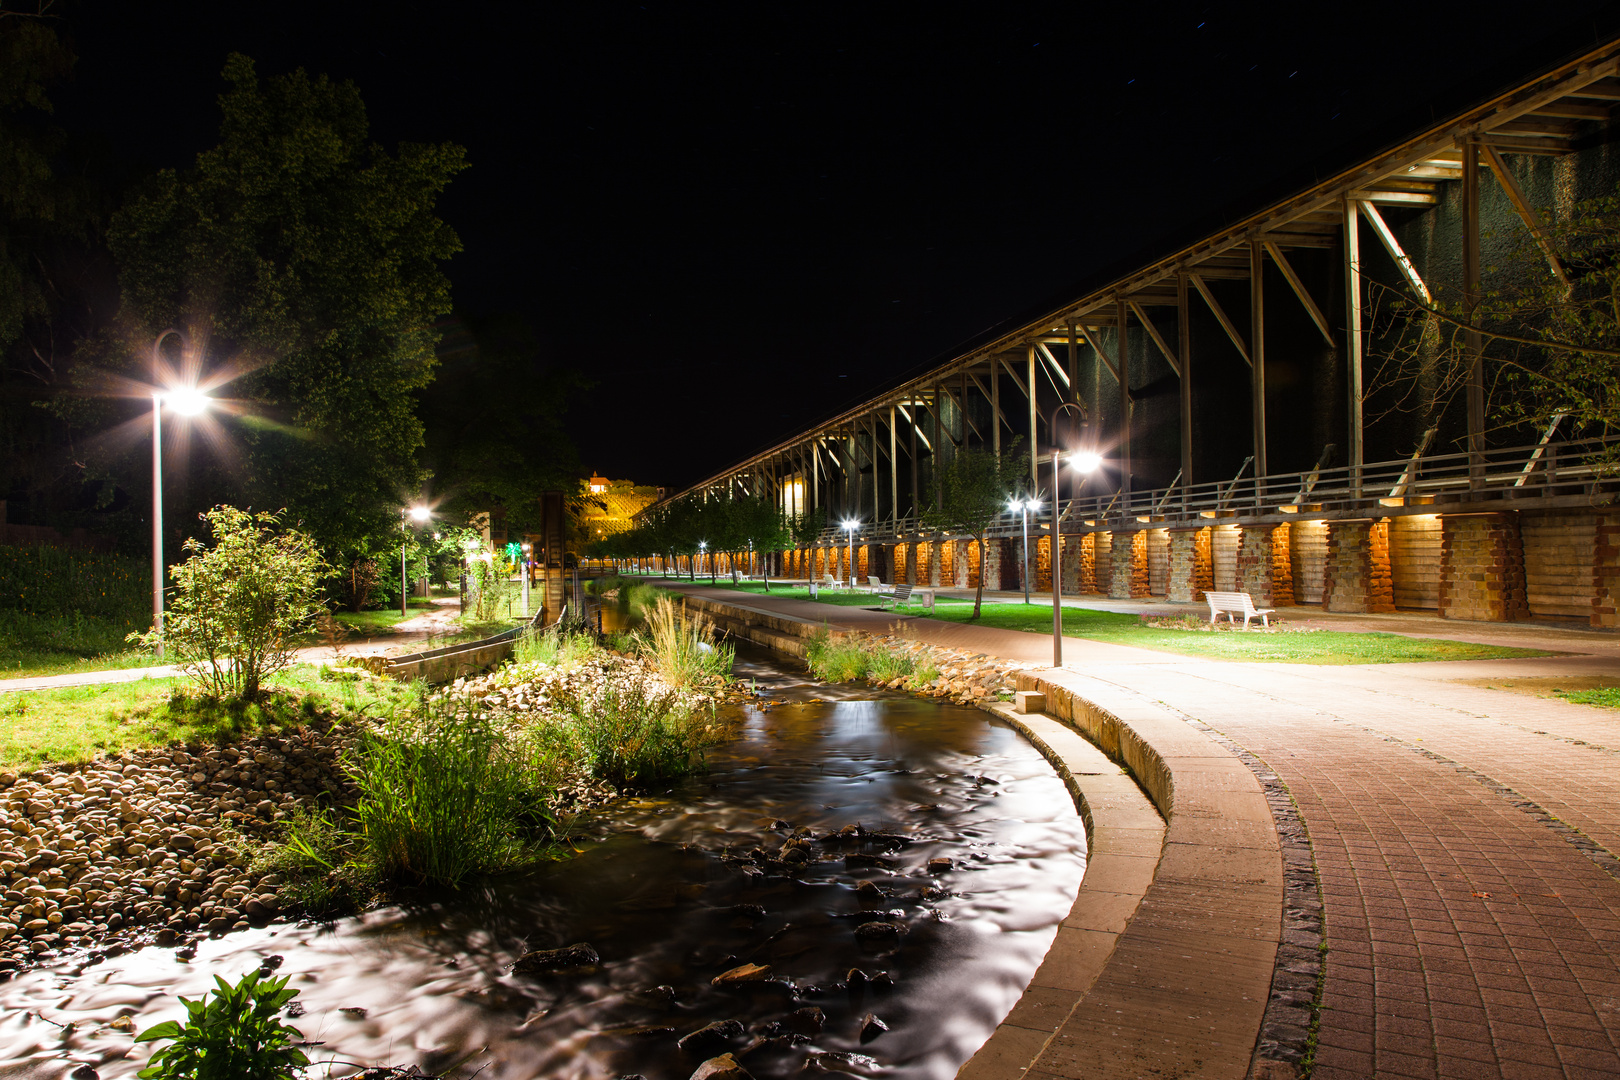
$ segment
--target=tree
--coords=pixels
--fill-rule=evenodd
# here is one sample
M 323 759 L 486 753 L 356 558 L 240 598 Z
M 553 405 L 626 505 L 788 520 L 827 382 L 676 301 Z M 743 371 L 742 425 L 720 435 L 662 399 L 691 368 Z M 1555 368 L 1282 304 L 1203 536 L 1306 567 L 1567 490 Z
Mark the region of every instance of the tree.
M 1373 387 L 1399 390 L 1397 409 L 1420 412 L 1433 423 L 1469 385 L 1476 355 L 1482 358 L 1489 416 L 1500 418 L 1499 426 L 1537 434 L 1561 415 L 1591 435 L 1611 436 L 1620 431 L 1620 197 L 1611 196 L 1579 202 L 1559 221 L 1544 211 L 1539 235 L 1517 226 L 1500 238 L 1504 246 L 1500 264 L 1487 268 L 1485 279 L 1493 284 L 1472 304 L 1456 291 L 1437 286 L 1429 302 L 1404 290 L 1374 283 L 1375 296 L 1388 303 L 1395 316 L 1393 344 L 1382 351 Z M 1620 461 L 1620 445 L 1598 455 L 1595 463 L 1611 469 Z M 1547 252 L 1555 255 L 1568 283 L 1552 273 Z
M 214 695 L 252 701 L 260 696 L 264 679 L 293 663 L 295 637 L 311 628 L 322 608 L 319 602 L 321 581 L 330 572 L 311 537 L 299 529 L 282 527 L 283 513 L 252 513 L 223 504 L 203 515 L 215 541 L 210 548 L 194 537 L 184 545 L 191 557 L 170 568 L 174 583 L 167 605 L 165 625 L 138 637 L 147 645 L 161 644 L 175 651 L 186 673 Z
M 972 618 L 976 620 L 981 613 L 985 559 L 985 535 L 1005 510 L 1009 494 L 1017 489 L 1029 475 L 1028 456 L 1018 453 L 1016 439 L 1006 453 L 999 456 L 990 450 L 971 448 L 960 449 L 940 473 L 940 502 L 923 511 L 923 520 L 930 528 L 959 532 L 970 536 L 977 542 L 981 569 Z
M 779 506 L 763 498 L 750 498 L 742 501 L 739 511 L 742 526 L 753 552 L 765 557 L 787 549 L 794 543 L 787 518 Z M 769 592 L 769 558 L 761 558 L 760 562 L 765 590 Z
M 125 322 L 122 346 L 109 349 L 109 364 L 130 364 L 164 328 L 181 327 L 201 349 L 241 372 L 229 388 L 247 415 L 230 432 L 239 457 L 230 486 L 256 504 L 287 506 L 329 550 L 363 554 L 368 538 L 391 536 L 403 492 L 417 491 L 423 475 L 415 457 L 424 440 L 414 397 L 434 376 L 437 319 L 450 311 L 449 285 L 440 265 L 461 248 L 455 233 L 435 214 L 435 201 L 466 162 L 459 146 L 403 144 L 392 154 L 369 140 L 367 114 L 356 86 L 301 71 L 261 81 L 248 57 L 233 53 L 225 63 L 220 140 L 186 171 L 163 170 L 115 215 L 108 238 L 121 266 Z

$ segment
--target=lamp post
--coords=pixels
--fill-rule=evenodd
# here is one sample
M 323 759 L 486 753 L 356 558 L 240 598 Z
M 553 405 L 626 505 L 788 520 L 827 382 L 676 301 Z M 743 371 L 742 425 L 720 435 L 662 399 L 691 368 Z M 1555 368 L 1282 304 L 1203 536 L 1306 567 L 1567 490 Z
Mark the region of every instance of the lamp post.
M 1077 415 L 1082 415 L 1078 403 L 1066 402 L 1054 409 L 1048 422 L 1054 443 L 1052 459 L 1054 502 L 1052 524 L 1052 548 L 1053 666 L 1062 668 L 1061 557 L 1061 515 L 1062 505 L 1060 479 L 1061 447 L 1056 445 L 1058 438 L 1057 418 L 1067 409 L 1073 409 Z M 1087 479 L 1101 464 L 1101 457 L 1093 451 L 1078 451 L 1070 455 L 1070 464 Z
M 1009 509 L 1022 513 L 1023 549 L 1023 581 L 1024 601 L 1026 605 L 1030 603 L 1030 567 L 1028 521 L 1029 511 L 1038 511 L 1042 504 L 1034 499 L 1015 499 L 1009 500 Z
M 855 585 L 855 567 L 853 557 L 853 543 L 855 532 L 861 523 L 858 519 L 846 519 L 841 523 L 848 535 L 848 565 L 849 587 L 853 592 Z
M 425 523 L 432 514 L 426 506 L 401 507 L 402 544 L 401 549 L 401 604 L 400 613 L 402 618 L 407 617 L 408 595 L 409 591 L 407 571 L 408 527 L 406 521 L 407 514 L 418 523 Z
M 521 545 L 524 557 L 522 569 L 523 575 L 523 601 L 525 618 L 530 617 L 530 585 L 532 544 L 525 542 Z
M 163 380 L 161 370 L 161 344 L 170 334 L 180 337 L 179 331 L 171 329 L 159 334 L 152 347 L 153 387 L 151 393 L 153 413 L 153 528 L 152 536 L 153 600 L 153 628 L 158 637 L 154 654 L 161 659 L 163 654 L 164 604 L 162 461 L 162 408 L 166 400 L 171 410 L 185 417 L 197 417 L 209 407 L 210 398 L 194 386 L 182 386 L 165 391 L 159 387 Z
M 706 551 L 706 541 L 700 541 L 698 546 L 699 552 L 697 564 L 694 568 L 694 580 L 696 570 L 701 568 L 703 557 Z

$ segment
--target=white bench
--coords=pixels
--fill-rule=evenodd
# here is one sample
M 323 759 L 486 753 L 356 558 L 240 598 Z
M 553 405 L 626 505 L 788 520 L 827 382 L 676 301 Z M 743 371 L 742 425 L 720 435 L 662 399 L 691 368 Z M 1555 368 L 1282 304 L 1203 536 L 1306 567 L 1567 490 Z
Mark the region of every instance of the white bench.
M 881 599 L 884 607 L 905 605 L 909 602 L 913 589 L 911 584 L 901 584 L 894 587 L 893 592 L 879 592 L 875 594 Z
M 1235 623 L 1238 615 L 1243 615 L 1243 626 L 1247 629 L 1250 618 L 1260 617 L 1264 627 L 1269 628 L 1268 616 L 1276 609 L 1255 609 L 1251 595 L 1246 592 L 1213 592 L 1205 591 L 1205 598 L 1210 610 L 1210 624 L 1215 625 L 1220 614 L 1224 613 L 1228 616 L 1229 622 Z

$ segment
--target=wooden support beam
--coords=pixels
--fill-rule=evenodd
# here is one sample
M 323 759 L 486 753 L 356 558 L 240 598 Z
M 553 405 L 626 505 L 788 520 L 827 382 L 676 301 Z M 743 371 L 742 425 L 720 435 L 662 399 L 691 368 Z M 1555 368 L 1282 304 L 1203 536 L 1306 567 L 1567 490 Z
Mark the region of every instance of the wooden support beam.
M 1351 470 L 1352 494 L 1359 496 L 1361 491 L 1361 468 L 1363 464 L 1362 295 L 1359 244 L 1359 215 L 1353 202 L 1346 198 L 1343 221 L 1345 244 L 1347 307 L 1346 371 L 1347 376 L 1348 464 Z
M 1029 388 L 1022 377 L 1010 361 L 1003 357 L 1000 362 L 1006 371 L 1011 377 L 1021 392 L 1028 396 Z M 1016 431 L 1016 427 L 1009 423 L 1009 429 Z
M 1167 344 L 1152 321 L 1134 299 L 1127 301 L 1127 305 L 1166 361 L 1179 378 L 1181 374 L 1181 366 L 1177 357 Z
M 1336 345 L 1324 315 L 1279 247 L 1271 241 L 1265 241 L 1266 249 L 1319 330 L 1328 346 L 1332 348 Z
M 1494 146 L 1486 145 L 1484 151 L 1494 174 L 1519 215 L 1531 232 L 1544 254 L 1555 277 L 1566 287 L 1571 284 L 1540 217 L 1511 173 L 1500 153 Z
M 1189 313 L 1188 281 L 1186 273 L 1178 273 L 1177 278 L 1177 303 L 1178 343 L 1180 347 L 1180 444 L 1182 468 L 1181 474 L 1190 486 L 1193 481 L 1193 429 L 1192 425 L 1193 407 Z
M 1478 144 L 1472 135 L 1462 142 L 1463 184 L 1462 231 L 1462 267 L 1465 319 L 1471 319 L 1480 298 L 1480 277 Z M 1469 371 L 1466 393 L 1467 409 L 1467 445 L 1470 458 L 1470 486 L 1483 487 L 1485 476 L 1485 386 L 1481 336 L 1477 331 L 1467 330 L 1464 335 Z
M 956 393 L 948 385 L 944 387 L 946 393 L 957 405 L 963 419 L 962 438 L 958 445 L 965 444 L 968 429 L 971 429 L 974 435 L 983 441 L 983 435 L 969 417 L 966 407 L 965 398 L 959 399 Z
M 1028 387 L 1029 454 L 1031 485 L 1029 491 L 1030 497 L 1034 497 L 1038 490 L 1037 458 L 1039 453 L 1037 387 L 1035 376 L 1037 362 L 1036 347 L 1032 344 L 1027 347 Z
M 1047 366 L 1056 375 L 1051 384 L 1060 397 L 1066 400 L 1068 395 L 1064 392 L 1071 388 L 1071 382 L 1068 374 L 1044 342 L 1038 340 L 1035 344 Z M 1062 381 L 1062 386 L 1058 386 L 1058 380 Z
M 1131 491 L 1132 473 L 1132 400 L 1129 390 L 1128 345 L 1128 309 L 1123 296 L 1116 296 L 1116 343 L 1118 370 L 1119 401 L 1121 414 L 1120 454 L 1122 491 L 1127 492 Z
M 1252 353 L 1251 376 L 1252 430 L 1257 479 L 1268 475 L 1266 450 L 1267 446 L 1263 270 L 1264 266 L 1264 246 L 1259 240 L 1250 241 L 1250 284 Z
M 1253 366 L 1248 347 L 1224 311 L 1212 295 L 1201 274 L 1190 274 L 1192 283 L 1214 315 L 1245 362 Z
M 1078 354 L 1078 331 L 1073 319 L 1067 325 L 1067 351 L 1070 394 L 1070 401 L 1080 405 L 1083 417 L 1086 411 L 1084 402 L 1079 393 Z
M 1413 206 L 1433 206 L 1438 204 L 1438 197 L 1432 194 L 1417 192 L 1385 191 L 1374 189 L 1356 189 L 1349 192 L 1349 196 L 1353 201 L 1382 203 L 1394 205 Z
M 897 445 L 896 412 L 895 406 L 891 405 L 889 411 L 889 451 L 891 466 L 891 511 L 897 526 L 900 516 L 900 505 L 898 495 L 899 478 Z
M 1082 327 L 1086 339 L 1096 353 L 1100 360 L 1117 382 L 1121 381 L 1120 376 L 1120 369 L 1113 358 L 1108 354 L 1102 343 L 1098 328 L 1088 324 Z
M 1394 260 L 1411 287 L 1424 303 L 1432 306 L 1433 302 L 1430 292 L 1375 205 L 1369 202 L 1357 202 L 1358 211 L 1364 215 L 1382 244 Z

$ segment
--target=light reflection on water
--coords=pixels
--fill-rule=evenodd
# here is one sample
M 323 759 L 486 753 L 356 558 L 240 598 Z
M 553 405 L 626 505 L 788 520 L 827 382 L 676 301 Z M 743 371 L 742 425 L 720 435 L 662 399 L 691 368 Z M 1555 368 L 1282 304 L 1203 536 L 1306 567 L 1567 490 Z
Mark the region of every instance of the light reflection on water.
M 808 1044 L 768 1044 L 748 1054 L 744 1064 L 759 1078 L 796 1074 L 811 1054 L 830 1053 L 823 1066 L 858 1075 L 950 1077 L 1015 1003 L 1070 906 L 1084 869 L 1084 830 L 1061 783 L 1032 747 L 978 710 L 809 683 L 745 652 L 737 667 L 779 706 L 743 710 L 736 740 L 711 755 L 709 772 L 672 792 L 630 801 L 574 822 L 582 852 L 571 860 L 415 905 L 391 907 L 324 927 L 276 926 L 204 941 L 189 964 L 156 946 L 93 966 L 34 971 L 0 987 L 0 1078 L 60 1078 L 77 1062 L 90 1062 L 104 1078 L 133 1076 L 150 1051 L 106 1024 L 131 1013 L 138 1029 L 181 1014 L 173 994 L 201 995 L 216 972 L 234 979 L 272 953 L 282 955 L 307 1013 L 296 1022 L 307 1038 L 325 1041 L 311 1057 L 442 1067 L 483 1046 L 484 1078 L 648 1076 L 684 1080 L 701 1059 L 675 1049 L 675 1038 L 715 1020 L 736 1018 L 751 1030 L 729 1048 L 740 1050 L 766 1025 L 807 1004 L 825 1010 L 827 1027 Z M 789 830 L 771 828 L 778 819 L 823 833 L 852 823 L 917 839 L 892 853 L 895 869 L 845 868 L 841 854 L 881 849 L 817 843 L 820 860 L 793 877 L 748 875 L 722 856 L 781 845 Z M 582 974 L 512 975 L 504 970 L 522 951 L 590 941 L 603 958 L 599 969 Z M 856 939 L 862 911 L 898 910 L 910 933 L 880 948 Z M 748 992 L 713 988 L 709 978 L 744 961 L 771 965 L 776 981 Z M 851 993 L 839 986 L 850 967 L 892 975 L 894 988 Z M 866 1012 L 875 1012 L 892 1030 L 862 1045 L 857 1028 Z M 635 993 L 662 984 L 677 992 L 668 1008 Z M 860 880 L 873 880 L 890 895 L 870 903 L 854 893 Z M 926 874 L 927 860 L 943 855 L 961 868 L 937 878 Z M 738 904 L 760 904 L 762 919 L 734 912 Z M 77 1026 L 67 1033 L 26 1013 Z M 942 898 L 922 898 L 931 885 L 949 890 Z

